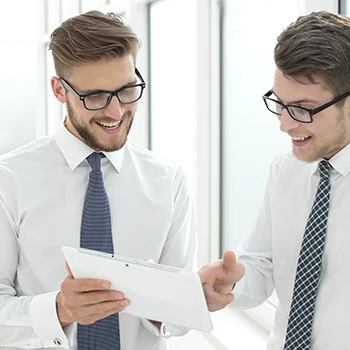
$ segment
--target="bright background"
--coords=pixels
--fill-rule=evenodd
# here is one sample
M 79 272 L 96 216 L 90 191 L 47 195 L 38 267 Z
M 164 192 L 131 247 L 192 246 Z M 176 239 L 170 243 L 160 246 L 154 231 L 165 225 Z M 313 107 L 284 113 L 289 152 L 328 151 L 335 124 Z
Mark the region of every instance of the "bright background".
M 261 96 L 271 88 L 274 70 L 273 51 L 277 35 L 300 15 L 319 10 L 348 13 L 348 1 L 322 0 L 249 0 L 156 0 L 9 0 L 1 2 L 0 21 L 1 82 L 0 87 L 1 105 L 0 154 L 4 153 L 55 131 L 65 111 L 54 98 L 50 86 L 50 78 L 54 74 L 51 54 L 47 49 L 50 33 L 64 20 L 71 16 L 94 9 L 123 13 L 137 34 L 141 37 L 143 44 L 138 60 L 138 67 L 148 85 L 140 104 L 130 137 L 135 141 L 181 164 L 187 173 L 195 207 L 199 238 L 199 265 L 218 259 L 226 249 L 235 249 L 252 227 L 262 199 L 270 162 L 278 153 L 289 147 L 289 141 L 279 130 L 278 122 L 264 107 Z M 170 349 L 248 349 L 256 350 L 265 349 L 265 343 L 273 321 L 275 296 L 263 305 L 253 310 L 236 311 L 230 308 L 211 314 L 215 330 L 211 333 L 191 332 L 184 337 L 171 339 L 169 343 Z

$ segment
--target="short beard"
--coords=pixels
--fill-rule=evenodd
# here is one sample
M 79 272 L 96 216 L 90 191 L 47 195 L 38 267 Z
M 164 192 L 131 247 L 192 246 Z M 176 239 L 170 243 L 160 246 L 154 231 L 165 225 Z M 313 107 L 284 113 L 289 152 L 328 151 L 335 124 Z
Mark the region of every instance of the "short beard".
M 97 151 L 104 151 L 109 152 L 116 151 L 120 149 L 124 146 L 131 128 L 133 121 L 134 117 L 134 113 L 130 111 L 126 112 L 122 117 L 123 123 L 128 122 L 125 138 L 117 141 L 111 145 L 104 145 L 103 141 L 94 136 L 87 126 L 82 124 L 78 119 L 77 115 L 69 101 L 67 99 L 66 103 L 67 113 L 69 117 L 71 123 L 85 144 Z M 96 118 L 95 117 L 90 120 L 89 124 L 96 122 Z
M 334 124 L 336 127 L 334 134 L 333 139 L 326 144 L 321 146 L 315 150 L 309 155 L 309 159 L 306 160 L 298 157 L 293 146 L 292 147 L 292 151 L 294 156 L 300 160 L 306 163 L 310 163 L 331 157 L 337 153 L 343 148 L 347 145 L 347 131 L 345 123 L 345 117 L 344 113 L 341 109 L 336 119 L 334 120 Z

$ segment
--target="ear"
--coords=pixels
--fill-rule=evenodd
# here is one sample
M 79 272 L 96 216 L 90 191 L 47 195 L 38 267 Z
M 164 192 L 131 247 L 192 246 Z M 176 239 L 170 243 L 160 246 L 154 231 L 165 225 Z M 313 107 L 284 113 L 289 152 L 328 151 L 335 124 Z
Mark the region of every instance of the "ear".
M 51 84 L 53 92 L 57 100 L 62 103 L 66 103 L 66 92 L 64 88 L 60 79 L 56 77 L 52 77 L 51 80 Z

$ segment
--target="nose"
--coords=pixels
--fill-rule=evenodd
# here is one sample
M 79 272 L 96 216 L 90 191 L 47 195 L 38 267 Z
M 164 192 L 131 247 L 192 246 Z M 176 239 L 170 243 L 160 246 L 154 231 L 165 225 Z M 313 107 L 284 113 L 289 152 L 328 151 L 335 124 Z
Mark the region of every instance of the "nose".
M 125 111 L 125 107 L 124 104 L 120 103 L 117 97 L 115 96 L 113 96 L 108 106 L 105 108 L 106 114 L 107 115 L 114 119 L 119 120 L 121 119 Z
M 279 116 L 280 124 L 280 130 L 283 132 L 287 132 L 290 130 L 298 127 L 300 123 L 292 118 L 287 110 L 288 109 L 283 109 L 281 116 Z

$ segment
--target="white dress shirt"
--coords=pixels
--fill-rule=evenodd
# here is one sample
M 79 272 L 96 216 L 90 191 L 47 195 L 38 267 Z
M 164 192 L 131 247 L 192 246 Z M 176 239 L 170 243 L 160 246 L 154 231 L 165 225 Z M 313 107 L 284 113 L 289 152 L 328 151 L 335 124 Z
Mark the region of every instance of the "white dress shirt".
M 77 350 L 75 322 L 62 330 L 56 314 L 56 296 L 66 275 L 65 265 L 61 247 L 65 245 L 79 246 L 81 219 L 88 179 L 91 169 L 85 158 L 94 151 L 71 134 L 62 125 L 55 135 L 34 142 L 0 158 L 0 337 L 0 349 L 54 349 L 58 347 Z M 141 259 L 149 258 L 160 263 L 190 269 L 196 269 L 197 235 L 193 218 L 192 204 L 184 176 L 179 166 L 174 163 L 157 157 L 150 151 L 128 141 L 121 150 L 114 152 L 105 152 L 106 158 L 102 159 L 102 171 L 110 205 L 113 237 L 115 254 Z M 182 334 L 186 332 L 183 328 L 164 324 L 161 332 L 149 321 L 122 313 L 120 317 L 121 350 L 149 350 L 167 349 L 165 336 Z
M 250 235 L 241 246 L 238 253 L 246 268 L 246 274 L 233 290 L 235 298 L 231 305 L 237 308 L 245 308 L 257 306 L 266 300 L 275 289 L 279 299 L 273 328 L 268 343 L 267 350 L 282 350 L 284 342 L 300 248 L 307 221 L 315 196 L 319 180 L 318 162 L 308 164 L 298 160 L 290 153 L 283 153 L 272 163 L 264 200 L 253 229 Z M 315 308 L 311 346 L 312 350 L 341 350 L 350 349 L 350 339 L 348 335 L 350 327 L 350 318 L 348 314 L 350 307 L 350 262 L 349 258 L 350 236 L 350 145 L 348 145 L 331 159 L 331 191 L 329 212 L 320 283 Z

